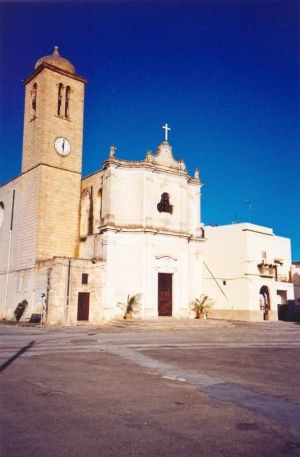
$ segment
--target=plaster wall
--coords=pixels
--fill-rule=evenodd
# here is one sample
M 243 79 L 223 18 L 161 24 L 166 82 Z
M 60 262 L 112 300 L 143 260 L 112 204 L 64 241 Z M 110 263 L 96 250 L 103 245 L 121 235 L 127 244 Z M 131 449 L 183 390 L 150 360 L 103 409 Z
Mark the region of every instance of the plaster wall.
M 258 272 L 257 265 L 261 262 L 272 264 L 277 263 L 278 278 L 288 280 L 291 266 L 291 249 L 290 240 L 287 238 L 276 236 L 274 235 L 272 230 L 264 227 L 255 226 L 251 224 L 245 224 L 242 230 L 244 233 L 246 241 L 246 273 L 251 274 L 257 274 Z
M 116 167 L 112 165 L 102 172 L 96 173 L 82 180 L 82 189 L 93 190 L 93 229 L 95 233 L 100 225 L 111 225 L 119 227 L 135 228 L 140 227 L 157 230 L 167 230 L 179 233 L 188 233 L 196 236 L 200 236 L 200 185 L 189 183 L 187 176 L 176 173 L 168 173 L 142 167 Z M 157 206 L 164 191 L 170 195 L 170 203 L 173 207 L 173 214 L 159 212 Z M 101 199 L 98 193 L 101 188 Z
M 179 317 L 189 315 L 189 302 L 201 293 L 202 283 L 201 279 L 202 275 L 200 259 L 201 253 L 201 242 L 189 244 L 186 238 L 148 233 L 127 233 L 109 231 L 105 233 L 100 246 L 101 252 L 97 254 L 105 260 L 105 282 L 103 298 L 105 319 L 123 316 L 124 310 L 117 303 L 126 303 L 128 295 L 142 294 L 142 306 L 140 312 L 140 317 L 158 317 L 158 273 L 171 273 L 173 277 L 173 285 L 172 316 Z
M 2 224 L 0 228 L 0 315 L 3 317 L 10 313 L 11 308 L 15 309 L 19 295 L 18 283 L 18 275 L 20 271 L 29 271 L 35 264 L 37 245 L 37 236 L 38 204 L 35 197 L 37 189 L 38 173 L 36 169 L 14 179 L 0 187 L 0 200 L 4 207 Z M 13 206 L 13 194 L 15 195 Z M 11 231 L 11 221 L 13 222 Z
M 59 258 L 54 258 L 51 269 L 50 286 L 48 301 L 48 306 L 47 323 L 52 324 L 77 324 L 78 296 L 78 292 L 86 292 L 90 294 L 89 315 L 88 322 L 99 323 L 103 321 L 103 304 L 102 295 L 104 283 L 104 267 L 103 263 L 99 262 L 94 263 L 88 260 Z M 82 284 L 82 273 L 88 274 L 88 284 Z
M 205 233 L 206 241 L 204 245 L 204 293 L 210 296 L 215 301 L 214 308 L 216 310 L 224 309 L 233 310 L 233 309 L 242 310 L 248 309 L 250 304 L 249 295 L 249 284 L 243 273 L 245 268 L 245 240 L 240 230 L 233 226 L 223 226 L 221 227 L 205 227 Z M 211 316 L 214 311 L 210 311 Z
M 293 298 L 292 284 L 288 283 L 291 258 L 290 247 L 290 240 L 275 236 L 271 229 L 246 223 L 215 227 L 205 227 L 207 240 L 204 246 L 205 263 L 211 267 L 211 274 L 206 270 L 204 276 L 204 291 L 215 300 L 214 308 L 210 313 L 211 317 L 219 317 L 252 320 L 263 320 L 264 311 L 260 309 L 259 297 L 261 286 L 267 286 L 270 294 L 271 309 L 270 318 L 277 320 L 277 306 L 286 296 L 288 300 Z M 258 266 L 262 261 L 262 256 L 267 261 L 273 264 L 278 260 L 278 281 L 275 281 L 275 276 L 261 276 Z
M 4 311 L 4 302 L 1 301 L 2 304 L 1 309 L 1 317 L 7 320 L 12 320 L 14 316 L 14 311 L 19 303 L 24 300 L 27 300 L 28 304 L 20 321 L 24 321 L 31 316 L 32 313 L 37 313 L 41 314 L 45 312 L 45 303 L 47 291 L 47 284 L 48 272 L 47 268 L 39 265 L 34 268 L 22 268 L 10 272 L 9 277 L 9 285 L 6 306 Z M 3 279 L 1 275 L 0 280 L 0 287 L 3 288 Z
M 10 256 L 10 270 L 29 267 L 34 265 L 36 252 L 37 238 L 38 203 L 36 198 L 36 194 L 38 186 L 38 171 L 35 169 L 7 183 L 0 187 L 0 201 L 2 201 L 4 206 L 4 212 L 3 223 L 0 229 L 0 274 L 6 273 L 7 268 L 12 211 L 13 209 L 13 224 L 11 233 Z M 14 209 L 13 206 L 13 193 L 15 190 Z

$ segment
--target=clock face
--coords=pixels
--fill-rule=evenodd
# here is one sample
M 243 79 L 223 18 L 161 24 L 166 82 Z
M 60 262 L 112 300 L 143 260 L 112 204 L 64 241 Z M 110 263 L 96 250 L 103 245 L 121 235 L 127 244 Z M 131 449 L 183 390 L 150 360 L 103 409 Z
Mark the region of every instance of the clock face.
M 70 152 L 71 148 L 70 142 L 66 139 L 62 137 L 60 137 L 56 139 L 54 145 L 56 152 L 63 156 L 67 156 Z

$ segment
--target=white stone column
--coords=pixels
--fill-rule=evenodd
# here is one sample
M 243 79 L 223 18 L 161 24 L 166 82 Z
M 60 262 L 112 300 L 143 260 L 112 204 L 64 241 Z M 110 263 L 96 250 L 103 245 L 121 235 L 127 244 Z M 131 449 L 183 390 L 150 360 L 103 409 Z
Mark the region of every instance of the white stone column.
M 187 202 L 188 197 L 187 186 L 186 181 L 181 180 L 180 183 L 180 231 L 184 233 L 188 232 L 187 231 L 187 222 L 188 200 Z
M 157 316 L 157 299 L 155 296 L 155 282 L 157 274 L 154 263 L 155 255 L 154 256 L 153 233 L 145 233 L 144 246 L 144 294 L 143 298 L 144 308 L 144 317 L 150 317 Z

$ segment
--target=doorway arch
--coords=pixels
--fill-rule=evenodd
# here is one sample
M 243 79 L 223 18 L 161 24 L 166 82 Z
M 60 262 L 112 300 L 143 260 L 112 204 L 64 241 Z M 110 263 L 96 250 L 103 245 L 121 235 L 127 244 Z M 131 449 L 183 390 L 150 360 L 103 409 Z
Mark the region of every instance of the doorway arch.
M 270 299 L 270 295 L 269 288 L 265 285 L 261 287 L 259 294 L 260 306 L 261 308 L 264 312 L 264 320 L 268 320 L 269 318 L 269 314 L 271 307 Z

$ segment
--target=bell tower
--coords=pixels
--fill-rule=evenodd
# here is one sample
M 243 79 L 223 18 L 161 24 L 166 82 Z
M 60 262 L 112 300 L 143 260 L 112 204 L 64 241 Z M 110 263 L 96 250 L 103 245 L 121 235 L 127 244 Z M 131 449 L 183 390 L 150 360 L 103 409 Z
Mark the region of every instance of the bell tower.
M 79 233 L 79 209 L 82 157 L 83 122 L 85 78 L 77 75 L 74 66 L 66 59 L 60 56 L 56 46 L 53 54 L 39 59 L 36 63 L 33 73 L 24 80 L 25 90 L 25 105 L 22 168 L 22 175 L 31 175 L 32 198 L 37 200 L 37 212 L 32 217 L 36 232 L 36 259 L 41 260 L 51 258 L 55 256 L 76 257 L 78 253 Z

